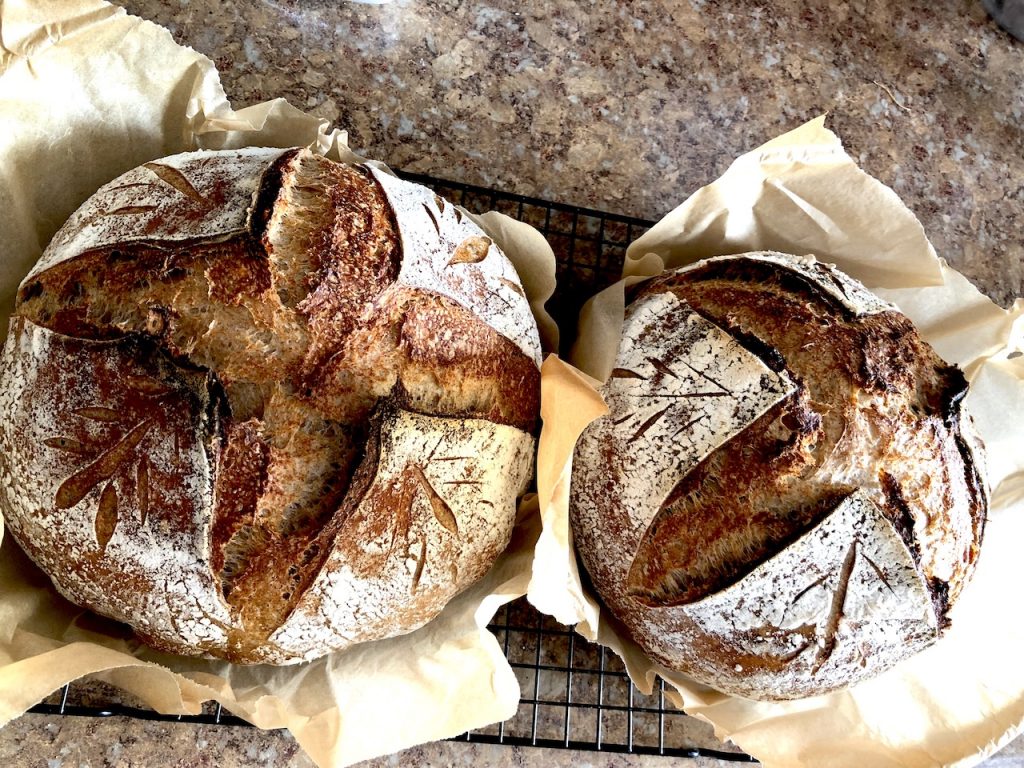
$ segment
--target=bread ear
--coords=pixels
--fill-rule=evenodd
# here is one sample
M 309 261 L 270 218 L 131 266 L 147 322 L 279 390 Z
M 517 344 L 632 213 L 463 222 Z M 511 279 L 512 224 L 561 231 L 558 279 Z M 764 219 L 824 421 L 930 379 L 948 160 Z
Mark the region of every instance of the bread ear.
M 335 647 L 415 629 L 437 614 L 452 596 L 481 578 L 510 537 L 518 495 L 524 492 L 532 474 L 533 439 L 516 428 L 477 419 L 440 418 L 387 408 L 378 416 L 377 448 L 370 452 L 372 461 L 358 470 L 369 481 L 357 504 L 338 519 L 332 550 L 317 577 L 283 625 L 271 636 L 271 643 L 293 655 L 310 656 L 323 646 Z

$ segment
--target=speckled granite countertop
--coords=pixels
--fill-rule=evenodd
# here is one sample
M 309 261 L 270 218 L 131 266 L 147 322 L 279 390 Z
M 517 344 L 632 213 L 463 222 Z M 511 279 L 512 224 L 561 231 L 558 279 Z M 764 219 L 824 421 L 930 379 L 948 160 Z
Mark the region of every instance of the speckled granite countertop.
M 989 20 L 979 2 L 806 2 L 802 0 L 641 2 L 575 1 L 400 2 L 379 6 L 324 0 L 172 0 L 128 0 L 128 11 L 168 26 L 175 38 L 214 59 L 235 107 L 280 96 L 349 130 L 352 147 L 403 169 L 653 220 L 723 171 L 736 155 L 824 111 L 860 166 L 895 189 L 921 220 L 938 253 L 1004 306 L 1024 292 L 1024 48 Z M 163 724 L 117 718 L 101 721 L 27 715 L 0 730 L 0 765 L 69 768 L 73 766 L 311 766 L 287 734 L 226 727 Z M 442 743 L 374 761 L 371 765 L 582 765 L 656 768 L 670 763 L 663 758 Z M 1024 765 L 1024 740 L 1020 739 L 985 765 Z M 689 765 L 728 765 L 704 758 Z
M 552 1 L 422 2 L 407 0 L 377 7 L 325 0 L 224 0 L 129 0 L 128 10 L 165 25 L 177 39 L 214 59 L 227 92 L 236 107 L 280 96 L 349 130 L 351 146 L 398 168 L 645 218 L 657 218 L 700 186 L 718 177 L 736 155 L 823 112 L 863 168 L 894 188 L 917 214 L 940 254 L 1004 304 L 1024 292 L 1024 88 L 1024 48 L 989 19 L 980 2 L 806 2 L 802 0 Z

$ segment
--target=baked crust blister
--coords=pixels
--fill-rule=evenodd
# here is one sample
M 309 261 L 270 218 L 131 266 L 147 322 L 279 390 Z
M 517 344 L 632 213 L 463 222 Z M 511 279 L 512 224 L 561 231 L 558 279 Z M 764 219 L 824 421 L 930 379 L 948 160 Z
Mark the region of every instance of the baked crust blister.
M 467 216 L 427 191 L 369 168 L 334 163 L 304 150 L 249 149 L 181 154 L 138 167 L 102 188 L 72 216 L 22 285 L 4 352 L 0 407 L 0 499 L 10 531 L 68 599 L 130 624 L 145 641 L 161 650 L 247 662 L 301 662 L 357 642 L 409 632 L 435 616 L 450 599 L 481 577 L 510 539 L 517 499 L 531 477 L 539 391 L 540 339 L 519 279 L 507 258 Z
M 601 599 L 653 659 L 724 691 L 749 698 L 782 699 L 821 693 L 868 678 L 935 641 L 948 622 L 947 612 L 970 577 L 978 554 L 987 506 L 978 444 L 962 406 L 967 381 L 920 340 L 910 321 L 840 271 L 809 258 L 757 253 L 711 259 L 653 279 L 638 289 L 628 306 L 615 368 L 601 391 L 611 411 L 584 431 L 574 453 L 570 514 L 576 548 Z

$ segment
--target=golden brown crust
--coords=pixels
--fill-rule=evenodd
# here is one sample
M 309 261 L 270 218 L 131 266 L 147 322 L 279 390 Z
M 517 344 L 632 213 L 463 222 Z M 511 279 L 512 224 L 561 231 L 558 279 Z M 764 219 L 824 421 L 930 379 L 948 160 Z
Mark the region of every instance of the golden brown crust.
M 151 602 L 166 599 L 156 581 L 138 590 L 141 597 L 98 598 L 79 582 L 75 599 L 133 624 L 159 648 L 188 653 L 213 653 L 240 662 L 299 660 L 347 644 L 352 631 L 336 632 L 329 619 L 306 615 L 288 625 L 291 646 L 273 640 L 334 553 L 348 543 L 335 541 L 341 525 L 356 510 L 378 471 L 379 436 L 370 419 L 380 404 L 443 417 L 490 419 L 510 469 L 496 488 L 493 531 L 450 552 L 449 557 L 494 559 L 493 538 L 507 540 L 512 498 L 530 464 L 521 444 L 535 427 L 539 396 L 539 370 L 521 348 L 533 343 L 536 327 L 523 329 L 524 339 L 508 339 L 453 297 L 398 283 L 404 260 L 443 271 L 434 252 L 406 254 L 390 195 L 367 169 L 334 163 L 305 151 L 255 150 L 176 156 L 135 170 L 101 190 L 56 237 L 53 248 L 21 287 L 16 317 L 23 330 L 5 352 L 5 360 L 22 362 L 38 356 L 33 338 L 81 340 L 82 349 L 67 358 L 84 372 L 70 387 L 99 393 L 92 423 L 119 419 L 110 407 L 127 381 L 115 368 L 97 374 L 89 349 L 142 348 L 195 378 L 203 406 L 179 413 L 209 431 L 199 436 L 204 459 L 169 476 L 195 491 L 178 517 L 156 514 L 149 522 L 186 541 L 203 586 L 195 592 L 199 611 L 160 607 L 160 622 L 148 623 Z M 108 540 L 142 547 L 144 535 L 123 543 L 113 515 L 119 493 L 138 505 L 153 499 L 168 478 L 151 467 L 115 476 L 101 467 L 103 496 L 66 490 L 64 508 L 94 502 L 101 558 Z M 466 575 L 423 590 L 416 617 L 430 617 L 469 582 Z M 121 451 L 144 466 L 147 436 L 157 422 L 140 418 L 141 432 L 123 435 Z M 29 538 L 33 515 L 15 487 L 6 489 L 3 504 L 27 524 L 12 526 L 20 540 Z M 33 394 L 42 374 L 26 361 L 17 384 Z M 33 467 L 14 466 L 13 473 L 50 472 L 44 455 L 32 455 Z M 9 427 L 0 440 L 19 440 L 32 430 L 27 413 L 21 427 Z M 116 584 L 121 554 L 97 564 Z M 157 376 L 143 396 L 160 401 L 165 382 Z M 378 626 L 378 636 L 414 628 L 402 621 Z M 465 279 L 484 286 L 489 279 L 470 264 Z M 505 259 L 491 245 L 481 258 Z M 45 395 L 61 402 L 59 386 Z M 379 505 L 376 513 L 386 525 L 387 511 Z M 395 600 L 381 589 L 373 599 Z
M 940 359 L 904 317 L 834 270 L 774 253 L 716 259 L 651 280 L 633 293 L 628 333 L 606 390 L 613 411 L 581 438 L 574 467 L 572 521 L 580 555 L 605 603 L 654 658 L 725 690 L 756 698 L 785 698 L 823 692 L 878 672 L 933 639 L 974 568 L 984 525 L 986 501 L 977 457 L 961 430 L 961 401 L 967 386 L 960 371 Z M 728 412 L 675 404 L 734 398 L 740 379 L 729 376 L 744 357 L 761 361 L 763 386 L 774 386 L 775 375 L 790 383 L 740 427 L 711 439 L 698 430 Z M 670 469 L 677 433 L 689 431 L 708 448 L 677 470 Z M 625 457 L 643 449 L 648 438 L 668 469 L 642 470 Z M 872 582 L 887 592 L 889 618 L 870 619 Z M 836 562 L 793 561 L 783 573 L 787 552 L 838 558 Z M 730 351 L 715 334 L 722 331 L 746 352 Z M 690 350 L 670 346 L 671 328 Z M 659 487 L 643 491 L 645 471 Z M 836 541 L 854 537 L 837 555 Z M 814 620 L 795 621 L 801 610 Z M 773 578 L 781 585 L 773 602 Z M 892 562 L 875 562 L 886 552 Z
M 979 486 L 965 468 L 975 462 L 961 451 L 957 405 L 968 387 L 961 372 L 938 357 L 905 316 L 893 310 L 842 319 L 836 302 L 823 300 L 812 284 L 783 271 L 766 276 L 760 263 L 744 270 L 733 264 L 730 270 L 698 269 L 681 274 L 669 288 L 698 312 L 739 338 L 750 337 L 780 355 L 793 379 L 808 389 L 805 396 L 793 399 L 772 425 L 777 443 L 758 455 L 749 455 L 750 447 L 764 444 L 764 432 L 745 431 L 741 452 L 749 453 L 735 464 L 747 470 L 715 472 L 728 486 L 750 488 L 748 504 L 737 504 L 734 494 L 723 495 L 722 502 L 737 515 L 756 507 L 755 528 L 767 510 L 819 508 L 818 517 L 795 513 L 790 530 L 776 541 L 791 540 L 835 506 L 820 502 L 858 487 L 890 488 L 879 500 L 893 520 L 907 513 L 888 502 L 894 494 L 918 499 L 914 521 L 925 522 L 928 531 L 906 529 L 908 547 L 920 550 L 919 536 L 941 542 L 921 553 L 921 565 L 927 577 L 949 583 L 954 601 L 976 562 L 985 512 Z M 752 566 L 779 548 L 770 534 L 752 557 Z M 931 559 L 941 553 L 953 571 L 937 575 Z M 942 489 L 940 495 L 929 489 L 933 482 Z

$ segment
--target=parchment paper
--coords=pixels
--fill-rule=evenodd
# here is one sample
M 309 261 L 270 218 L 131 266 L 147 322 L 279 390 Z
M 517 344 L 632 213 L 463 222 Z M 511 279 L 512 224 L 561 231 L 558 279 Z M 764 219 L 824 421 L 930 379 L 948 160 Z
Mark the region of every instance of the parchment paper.
M 1024 301 L 1019 299 L 1009 311 L 1001 309 L 936 256 L 918 221 L 891 190 L 858 169 L 821 117 L 738 158 L 719 180 L 698 191 L 628 248 L 623 280 L 595 297 L 584 309 L 573 360 L 585 374 L 554 358 L 543 368 L 544 418 L 537 483 L 544 527 L 537 546 L 528 598 L 538 607 L 622 655 L 634 684 L 649 693 L 658 674 L 671 684 L 673 702 L 714 725 L 719 738 L 730 740 L 769 766 L 897 766 L 972 765 L 1019 734 L 1024 716 L 1024 613 L 1016 596 L 1020 582 L 1020 547 L 1024 539 L 1024 358 L 1019 354 L 1024 338 Z M 604 411 L 596 386 L 609 375 L 621 333 L 625 286 L 704 257 L 766 249 L 813 255 L 838 265 L 905 312 L 942 356 L 964 368 L 972 383 L 967 402 L 987 446 L 992 505 L 977 572 L 952 612 L 953 628 L 936 645 L 878 677 L 842 692 L 790 702 L 758 703 L 722 694 L 651 662 L 581 586 L 569 530 L 567 501 L 573 444 L 586 425 Z
M 118 685 L 160 712 L 194 714 L 211 698 L 262 728 L 286 727 L 320 766 L 340 766 L 509 718 L 518 708 L 519 684 L 487 624 L 501 605 L 526 593 L 534 541 L 540 528 L 535 500 L 523 502 L 511 546 L 482 581 L 450 603 L 437 619 L 405 637 L 362 645 L 305 665 L 286 667 L 245 667 L 160 654 L 140 645 L 126 628 L 66 603 L 8 537 L 0 551 L 0 726 L 66 683 L 86 675 Z M 4 0 L 0 6 L 0 320 L 5 331 L 16 287 L 61 224 L 99 185 L 144 162 L 187 149 L 307 145 L 335 159 L 363 160 L 348 149 L 345 134 L 279 100 L 233 112 L 210 60 L 174 43 L 167 31 L 99 0 L 30 3 Z M 550 247 L 534 229 L 491 212 L 477 220 L 517 266 L 541 329 L 545 349 L 557 348 L 557 331 L 542 307 L 554 288 L 554 259 Z

